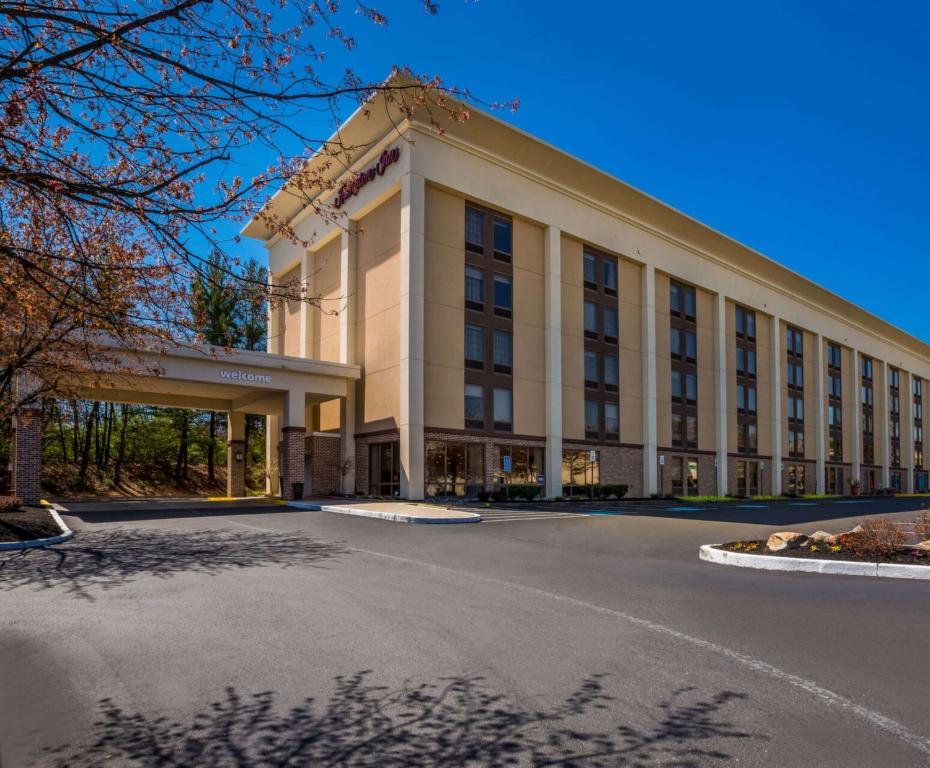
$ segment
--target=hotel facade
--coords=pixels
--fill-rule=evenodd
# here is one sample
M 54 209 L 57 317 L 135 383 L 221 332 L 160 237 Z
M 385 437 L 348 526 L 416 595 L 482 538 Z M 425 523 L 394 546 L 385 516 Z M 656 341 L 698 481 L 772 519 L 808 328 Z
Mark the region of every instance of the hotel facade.
M 504 483 L 540 483 L 547 497 L 559 497 L 568 484 L 627 484 L 629 496 L 721 494 L 848 493 L 856 481 L 864 494 L 883 488 L 923 492 L 928 486 L 922 407 L 930 376 L 930 346 L 808 280 L 566 153 L 481 112 L 438 133 L 425 121 L 398 119 L 385 106 L 355 115 L 339 130 L 343 141 L 363 148 L 319 203 L 337 205 L 341 217 L 334 222 L 317 214 L 318 206 L 282 190 L 268 204 L 274 215 L 289 218 L 306 247 L 272 234 L 258 218 L 243 233 L 264 240 L 274 284 L 302 283 L 321 309 L 296 300 L 269 313 L 268 353 L 358 367 L 344 398 L 313 398 L 269 419 L 269 455 L 278 455 L 285 485 L 299 474 L 308 494 L 334 491 L 415 499 L 449 494 L 468 496 Z

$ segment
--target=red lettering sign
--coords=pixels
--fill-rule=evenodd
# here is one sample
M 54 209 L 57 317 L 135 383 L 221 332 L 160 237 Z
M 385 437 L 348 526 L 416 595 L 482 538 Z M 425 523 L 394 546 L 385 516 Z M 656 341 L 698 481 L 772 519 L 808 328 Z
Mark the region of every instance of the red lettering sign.
M 333 204 L 339 210 L 349 198 L 358 194 L 362 187 L 379 176 L 383 175 L 388 167 L 399 159 L 399 147 L 383 151 L 375 164 L 357 174 L 350 180 L 343 183 L 339 188 Z

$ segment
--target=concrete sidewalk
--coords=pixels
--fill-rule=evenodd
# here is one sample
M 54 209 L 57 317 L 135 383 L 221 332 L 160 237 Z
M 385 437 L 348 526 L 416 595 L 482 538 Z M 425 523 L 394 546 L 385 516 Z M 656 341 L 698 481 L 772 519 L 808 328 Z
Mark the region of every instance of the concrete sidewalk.
M 368 501 L 341 499 L 314 501 L 290 501 L 287 506 L 300 509 L 314 510 L 381 519 L 394 522 L 430 524 L 473 523 L 480 522 L 482 516 L 473 512 L 402 501 Z

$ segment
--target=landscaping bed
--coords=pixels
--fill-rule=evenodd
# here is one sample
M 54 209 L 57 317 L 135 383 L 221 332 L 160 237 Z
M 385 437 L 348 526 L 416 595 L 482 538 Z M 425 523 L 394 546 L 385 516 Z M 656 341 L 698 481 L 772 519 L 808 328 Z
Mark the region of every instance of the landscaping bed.
M 905 565 L 919 565 L 930 566 L 930 551 L 913 549 L 901 550 L 888 553 L 869 553 L 842 546 L 838 549 L 828 546 L 804 546 L 777 551 L 767 549 L 765 540 L 745 540 L 718 545 L 713 548 L 725 551 L 764 556 L 855 562 L 883 563 Z
M 63 532 L 48 510 L 43 508 L 21 507 L 13 511 L 6 511 L 0 512 L 0 543 L 26 541 L 48 538 L 61 535 Z
M 901 565 L 930 565 L 930 513 L 924 512 L 911 521 L 898 522 L 879 517 L 865 519 L 851 530 L 835 534 L 819 531 L 809 535 L 791 531 L 774 532 L 767 540 L 752 540 L 734 541 L 714 546 L 717 550 L 739 554 L 801 559 Z

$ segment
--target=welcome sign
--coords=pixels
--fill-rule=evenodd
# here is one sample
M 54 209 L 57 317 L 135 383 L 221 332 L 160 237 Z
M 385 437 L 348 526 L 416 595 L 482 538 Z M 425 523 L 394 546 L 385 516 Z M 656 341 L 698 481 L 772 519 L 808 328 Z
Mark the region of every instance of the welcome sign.
M 399 147 L 383 151 L 376 163 L 358 174 L 352 179 L 344 183 L 340 186 L 334 201 L 334 207 L 338 209 L 351 197 L 357 195 L 362 187 L 379 176 L 383 175 L 386 169 L 399 159 Z
M 270 383 L 272 379 L 271 375 L 265 374 L 257 374 L 239 369 L 234 370 L 222 369 L 219 373 L 220 377 L 224 379 L 253 382 Z

